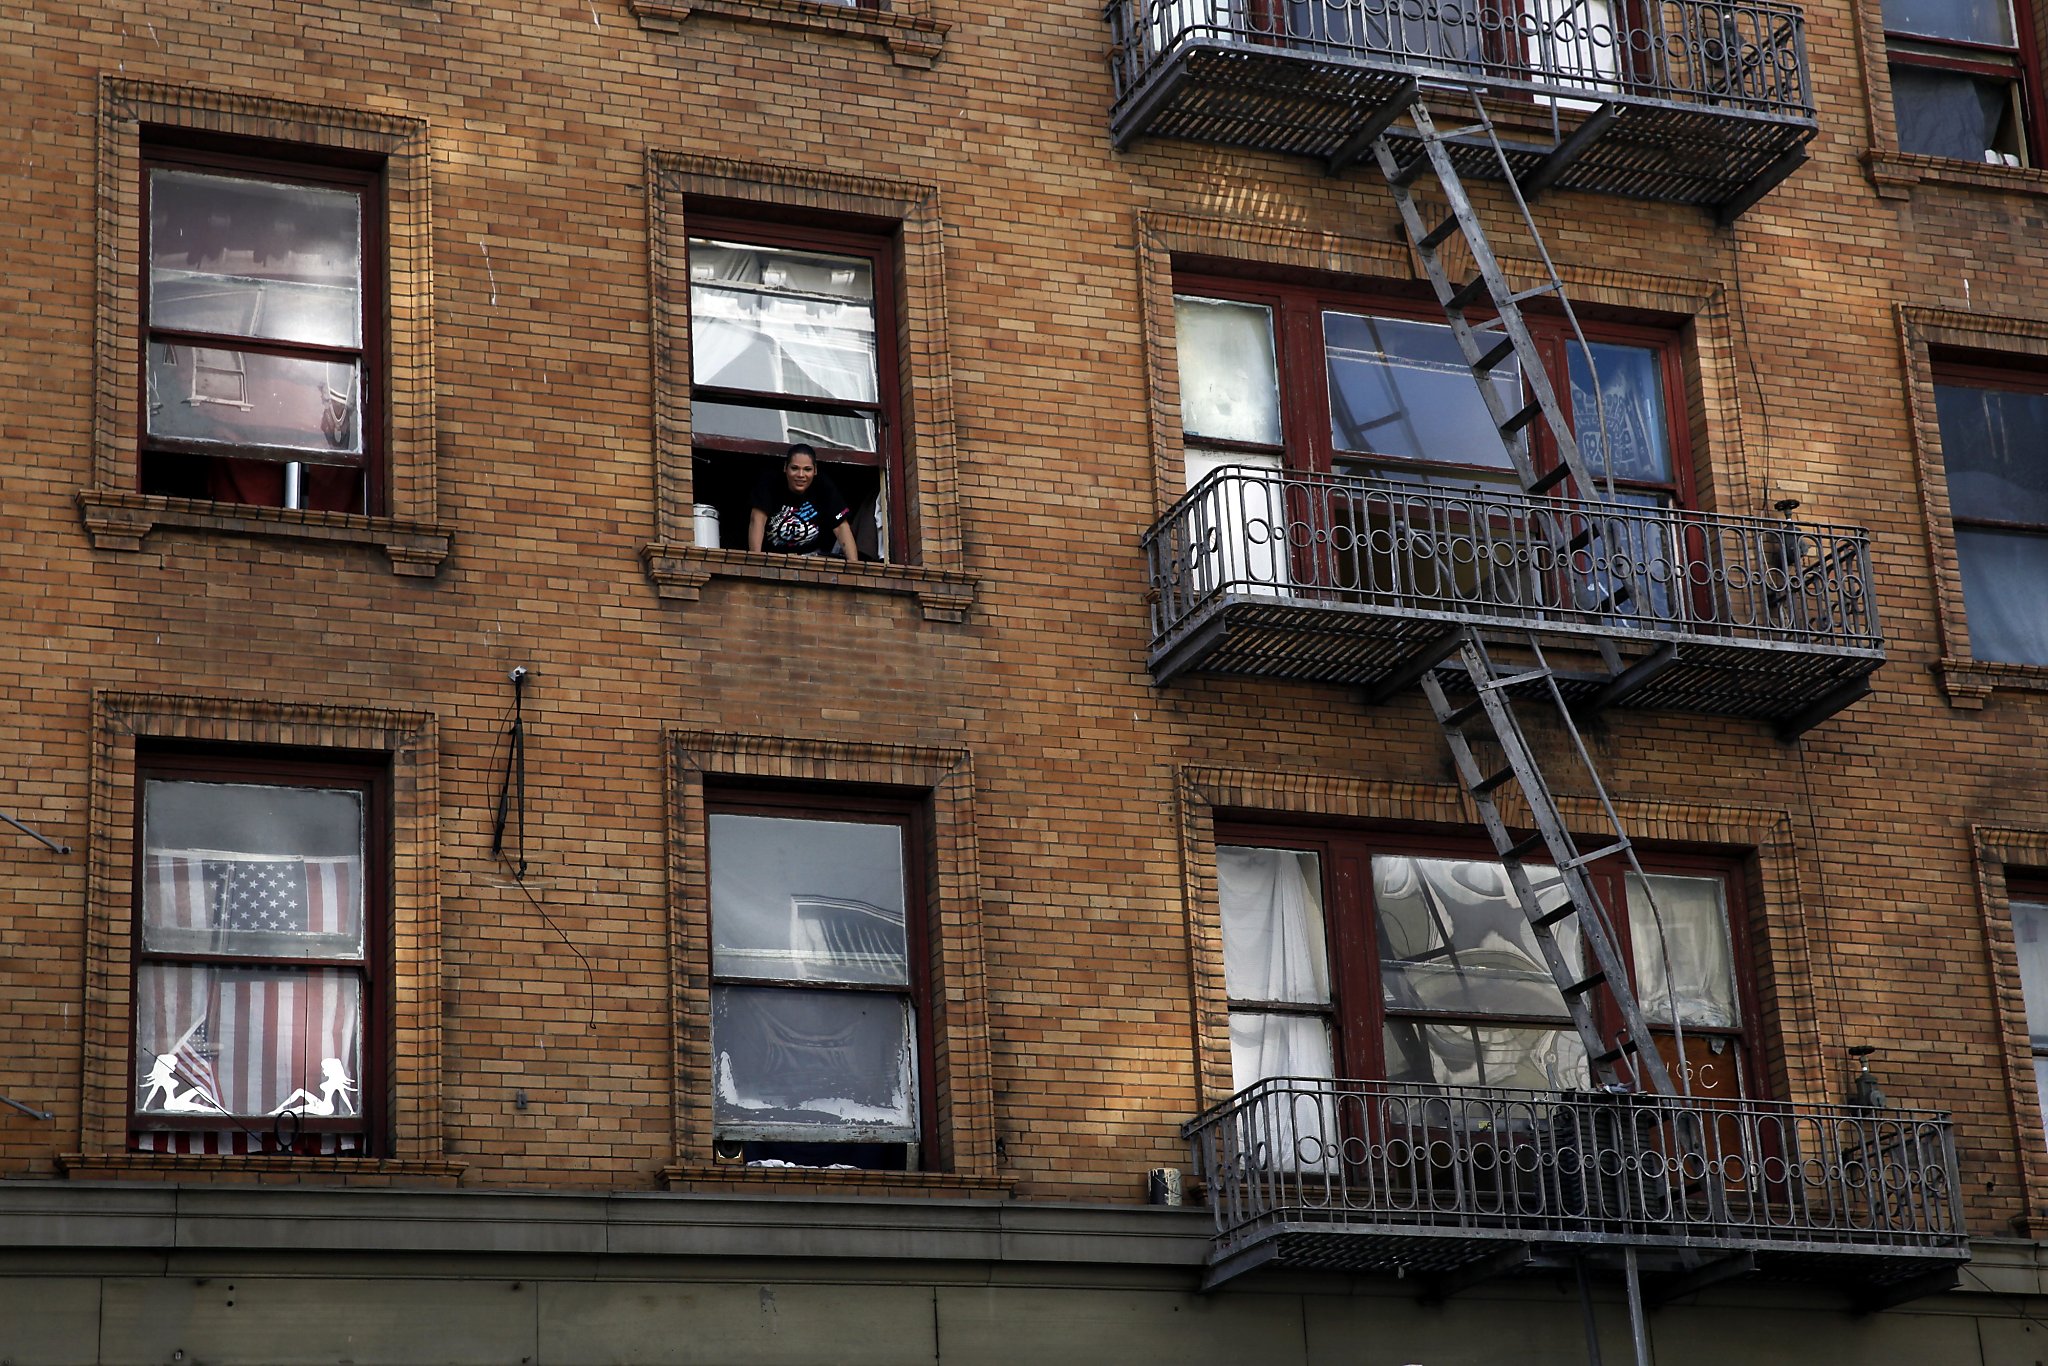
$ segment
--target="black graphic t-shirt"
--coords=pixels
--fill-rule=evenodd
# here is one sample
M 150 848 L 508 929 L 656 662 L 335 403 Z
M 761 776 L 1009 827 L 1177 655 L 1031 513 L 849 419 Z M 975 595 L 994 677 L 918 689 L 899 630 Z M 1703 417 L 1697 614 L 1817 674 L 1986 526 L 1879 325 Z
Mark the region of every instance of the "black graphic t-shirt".
M 850 509 L 829 477 L 820 471 L 803 494 L 792 494 L 782 471 L 777 469 L 764 476 L 754 489 L 751 506 L 768 515 L 762 547 L 770 553 L 810 554 L 831 545 L 833 530 L 848 519 Z

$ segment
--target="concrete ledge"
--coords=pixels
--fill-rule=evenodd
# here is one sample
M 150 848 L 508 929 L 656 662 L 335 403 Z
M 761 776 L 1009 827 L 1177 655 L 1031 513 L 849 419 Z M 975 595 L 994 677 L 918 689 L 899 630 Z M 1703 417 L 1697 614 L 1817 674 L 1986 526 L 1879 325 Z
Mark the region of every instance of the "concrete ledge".
M 1198 1268 L 1206 1258 L 1213 1226 L 1207 1209 L 1027 1204 L 990 1200 L 631 1193 L 600 1195 L 506 1192 L 163 1186 L 70 1182 L 0 1182 L 0 1246 L 21 1253 L 115 1249 L 162 1254 L 181 1251 L 372 1252 L 645 1258 L 698 1257 L 878 1259 L 933 1262 L 1086 1263 L 1162 1268 Z

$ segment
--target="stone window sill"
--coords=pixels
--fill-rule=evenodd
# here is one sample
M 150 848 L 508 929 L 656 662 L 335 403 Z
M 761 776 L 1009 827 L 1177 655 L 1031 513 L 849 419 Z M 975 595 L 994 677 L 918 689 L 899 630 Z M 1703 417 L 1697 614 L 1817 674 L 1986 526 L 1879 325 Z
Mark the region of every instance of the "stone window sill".
M 836 559 L 755 554 L 746 551 L 654 544 L 643 549 L 642 560 L 659 596 L 674 601 L 697 601 L 704 585 L 714 578 L 807 585 L 830 590 L 882 592 L 916 597 L 927 621 L 962 623 L 974 597 L 974 580 L 965 573 L 917 566 L 877 563 L 850 565 Z
M 748 1194 L 770 1192 L 801 1194 L 851 1194 L 903 1197 L 969 1198 L 1012 1195 L 1012 1183 L 1003 1177 L 942 1172 L 904 1172 L 802 1168 L 761 1168 L 735 1164 L 677 1164 L 661 1169 L 657 1176 L 664 1190 L 679 1192 Z
M 1952 706 L 1960 709 L 1981 710 L 1994 690 L 2048 692 L 2048 666 L 1989 662 L 1964 659 L 1942 659 L 1933 668 Z
M 928 69 L 936 63 L 949 25 L 918 12 L 857 8 L 811 0 L 631 0 L 631 9 L 644 30 L 678 33 L 684 22 L 700 14 L 786 28 L 838 34 L 875 42 L 886 47 L 897 64 Z
M 119 1152 L 102 1154 L 62 1154 L 57 1157 L 58 1168 L 67 1179 L 91 1181 L 167 1179 L 171 1180 L 320 1183 L 360 1186 L 458 1186 L 467 1163 L 432 1160 L 286 1156 L 176 1154 Z
M 2048 197 L 2048 170 L 2032 167 L 2011 167 L 1870 148 L 1862 156 L 1867 175 L 1883 198 L 1904 198 L 1919 184 L 1925 183 Z
M 85 527 L 95 549 L 123 553 L 140 552 L 145 539 L 160 527 L 256 537 L 268 537 L 380 547 L 386 553 L 395 574 L 432 578 L 452 551 L 452 532 L 443 525 L 405 519 L 227 504 L 99 489 L 81 491 L 77 496 Z

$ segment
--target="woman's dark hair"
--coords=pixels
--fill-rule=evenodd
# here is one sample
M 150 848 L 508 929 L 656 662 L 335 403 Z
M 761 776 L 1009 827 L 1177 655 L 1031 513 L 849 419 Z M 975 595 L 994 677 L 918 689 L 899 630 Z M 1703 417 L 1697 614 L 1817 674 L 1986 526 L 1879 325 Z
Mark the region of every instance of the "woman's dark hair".
M 808 454 L 816 464 L 817 454 L 814 448 L 807 443 L 798 442 L 791 445 L 786 452 L 783 462 L 786 467 L 798 454 Z

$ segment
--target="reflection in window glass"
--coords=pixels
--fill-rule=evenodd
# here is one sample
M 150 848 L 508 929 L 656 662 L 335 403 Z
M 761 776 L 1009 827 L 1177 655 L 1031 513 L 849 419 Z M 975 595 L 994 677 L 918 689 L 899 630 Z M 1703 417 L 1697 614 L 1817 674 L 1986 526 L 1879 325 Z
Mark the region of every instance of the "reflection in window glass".
M 2014 900 L 2011 904 L 2013 927 L 2039 1101 L 2048 1108 L 2048 902 Z
M 1585 1089 L 1591 1076 L 1582 1040 L 1574 1030 L 1529 1028 L 1470 1022 L 1450 1023 L 1389 1019 L 1385 1027 L 1387 1080 L 1450 1086 L 1484 1086 L 1539 1090 Z
M 149 322 L 152 327 L 337 347 L 361 345 L 361 196 L 345 190 L 158 168 L 150 173 L 150 279 Z
M 1588 368 L 1585 350 L 1573 342 L 1566 345 L 1574 426 L 1588 471 L 1597 478 L 1609 475 L 1607 461 L 1612 460 L 1612 478 L 1667 484 L 1674 479 L 1658 351 L 1649 348 L 1592 342 L 1593 366 Z M 1600 416 L 1604 405 L 1606 441 L 1600 441 Z M 1594 392 L 1593 377 L 1597 370 L 1599 393 Z
M 899 1165 L 918 1136 L 917 1039 L 908 930 L 904 828 L 901 824 L 714 812 L 709 819 L 712 920 L 712 1043 L 716 1132 L 721 1141 L 797 1145 L 764 1153 L 810 1163 L 855 1161 L 862 1165 Z
M 1322 313 L 1329 385 L 1331 436 L 1336 449 L 1379 457 L 1510 469 L 1512 462 L 1449 326 L 1328 311 Z M 1487 378 L 1510 409 L 1519 405 L 1519 369 L 1510 359 Z
M 1531 925 L 1514 898 L 1504 868 L 1495 862 L 1381 855 L 1372 860 L 1383 996 L 1388 1008 L 1563 1018 L 1567 1011 Z M 1526 868 L 1540 905 L 1549 910 L 1569 899 L 1556 871 L 1533 866 Z M 1581 955 L 1574 917 L 1559 923 L 1551 932 L 1567 960 L 1576 966 Z
M 1956 537 L 1971 652 L 1976 659 L 2048 665 L 2048 610 L 2043 588 L 2048 586 L 2048 394 L 2008 388 L 1944 383 L 1934 389 Z
M 1884 24 L 1887 31 L 1996 46 L 2011 46 L 2015 39 L 2011 0 L 1885 0 L 1883 7 Z
M 693 383 L 756 393 L 875 403 L 879 393 L 873 264 L 864 258 L 692 238 L 690 245 L 691 295 L 691 359 Z M 866 451 L 876 450 L 875 420 L 860 414 L 809 413 L 768 404 L 737 404 L 699 400 L 693 407 L 693 428 L 698 434 L 779 443 L 806 441 L 819 446 Z
M 1277 372 L 1271 309 L 1266 306 L 1176 295 L 1176 331 L 1184 431 L 1190 436 L 1273 445 L 1281 442 Z

